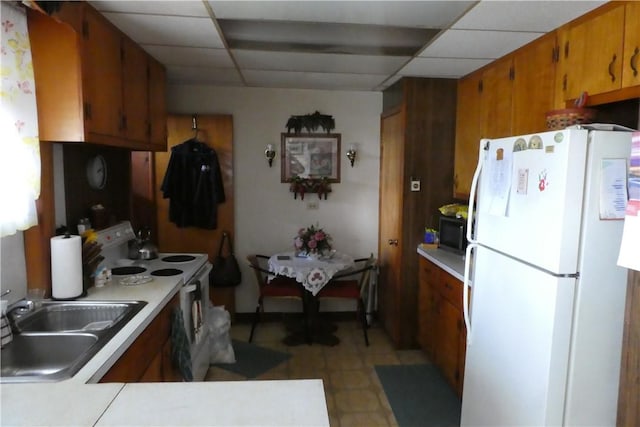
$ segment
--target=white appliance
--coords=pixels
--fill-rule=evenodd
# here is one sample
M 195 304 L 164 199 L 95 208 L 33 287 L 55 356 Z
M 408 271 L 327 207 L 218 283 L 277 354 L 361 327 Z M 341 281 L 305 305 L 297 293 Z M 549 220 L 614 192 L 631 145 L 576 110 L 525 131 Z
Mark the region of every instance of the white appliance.
M 616 417 L 627 271 L 616 264 L 624 222 L 615 218 L 623 213 L 627 198 L 626 181 L 632 133 L 594 130 L 579 126 L 560 131 L 481 141 L 479 165 L 474 176 L 469 213 L 474 211 L 473 201 L 478 187 L 474 233 L 470 214 L 465 273 L 465 322 L 467 326 L 467 346 L 461 420 L 462 426 L 583 426 L 587 425 L 614 426 Z M 472 294 L 469 302 L 466 293 L 470 280 Z
M 128 242 L 136 237 L 129 221 L 124 221 L 111 227 L 98 231 L 97 241 L 102 244 L 101 254 L 106 259 L 100 264 L 112 270 L 112 284 L 106 286 L 123 286 L 118 284 L 121 279 L 133 276 L 162 276 L 175 278 L 176 283 L 180 280 L 183 284 L 178 294 L 186 332 L 189 339 L 193 378 L 194 381 L 201 381 L 205 378 L 210 362 L 210 356 L 208 339 L 210 330 L 204 324 L 206 318 L 209 298 L 209 276 L 212 266 L 209 262 L 207 254 L 195 253 L 159 253 L 157 259 L 147 260 L 128 260 Z M 143 283 L 135 286 L 153 286 L 153 282 Z

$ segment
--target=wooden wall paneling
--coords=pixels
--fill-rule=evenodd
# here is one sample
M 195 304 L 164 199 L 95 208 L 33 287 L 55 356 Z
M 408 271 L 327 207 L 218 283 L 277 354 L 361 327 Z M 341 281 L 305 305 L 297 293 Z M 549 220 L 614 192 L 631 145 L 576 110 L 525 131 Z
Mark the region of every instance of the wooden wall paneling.
M 630 270 L 628 276 L 628 282 L 624 328 L 620 381 L 618 403 L 617 425 L 623 427 L 640 426 L 640 309 L 640 272 Z
M 139 151 L 135 151 L 131 153 L 131 199 L 130 203 L 131 209 L 130 220 L 135 231 L 145 227 L 149 227 L 152 233 L 152 240 L 156 240 L 157 232 L 156 194 L 155 187 L 155 171 L 152 152 Z
M 385 130 L 391 123 L 384 123 L 392 117 L 393 111 L 382 114 L 382 131 L 379 251 L 381 268 L 380 287 L 381 291 L 380 304 L 381 320 L 397 348 L 417 347 L 418 256 L 416 246 L 423 241 L 424 227 L 437 227 L 439 215 L 438 207 L 451 202 L 451 190 L 453 183 L 456 96 L 457 82 L 451 79 L 435 79 L 405 78 L 400 81 L 403 91 L 402 102 L 398 113 L 397 123 Z M 400 159 L 389 161 L 386 139 L 402 146 L 402 150 L 395 154 Z M 398 189 L 399 195 L 386 194 L 392 176 L 399 180 Z M 421 181 L 421 191 L 411 191 L 411 177 Z M 388 239 L 397 240 L 397 247 L 388 244 Z M 386 230 L 397 231 L 393 234 Z M 388 96 L 385 90 L 383 98 Z M 387 224 L 394 221 L 398 224 Z M 398 216 L 396 221 L 392 215 Z
M 232 239 L 234 235 L 233 157 L 233 121 L 231 115 L 196 115 L 198 130 L 198 139 L 207 144 L 217 152 L 223 178 L 226 201 L 218 206 L 218 227 L 214 230 L 207 230 L 193 227 L 179 228 L 173 223 L 169 221 L 169 199 L 164 199 L 160 189 L 170 157 L 171 148 L 194 137 L 196 132 L 192 129 L 192 115 L 169 115 L 167 122 L 168 138 L 168 152 L 154 152 L 155 164 L 155 183 L 158 229 L 157 236 L 157 244 L 161 252 L 187 252 L 208 253 L 210 261 L 215 257 L 221 236 L 223 231 L 228 231 Z
M 53 148 L 52 144 L 40 142 L 41 170 L 41 190 L 37 205 L 38 225 L 30 228 L 24 232 L 24 237 L 27 279 L 27 289 L 37 288 L 46 289 L 47 298 L 51 293 L 51 262 L 50 239 L 55 235 L 54 196 L 53 161 Z
M 90 209 L 93 205 L 102 204 L 106 210 L 109 225 L 118 221 L 130 219 L 130 198 L 128 190 L 130 186 L 130 158 L 128 150 L 90 144 L 64 144 L 63 148 L 64 158 L 64 169 L 66 216 L 67 227 L 72 234 L 77 234 L 76 226 L 80 218 L 86 217 L 91 218 Z M 99 190 L 90 188 L 86 176 L 86 169 L 87 161 L 97 155 L 101 155 L 105 158 L 107 165 L 107 181 L 105 187 Z

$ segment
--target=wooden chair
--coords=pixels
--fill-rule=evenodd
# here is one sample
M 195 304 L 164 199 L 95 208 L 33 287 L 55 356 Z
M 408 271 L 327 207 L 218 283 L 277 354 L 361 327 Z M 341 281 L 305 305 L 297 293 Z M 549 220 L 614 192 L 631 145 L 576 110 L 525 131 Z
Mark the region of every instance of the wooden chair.
M 366 345 L 369 346 L 368 334 L 367 333 L 368 325 L 366 317 L 366 310 L 364 302 L 367 298 L 369 287 L 369 282 L 371 271 L 375 268 L 376 260 L 372 253 L 369 258 L 355 259 L 356 269 L 337 274 L 318 292 L 317 297 L 318 301 L 331 298 L 338 298 L 355 300 L 357 303 L 357 315 L 361 321 Z
M 260 317 L 260 313 L 264 311 L 264 298 L 293 298 L 302 300 L 302 287 L 297 283 L 295 279 L 282 276 L 275 276 L 269 282 L 268 277 L 273 274 L 266 268 L 266 263 L 269 258 L 268 256 L 255 254 L 246 256 L 250 266 L 254 271 L 259 290 L 259 296 L 248 342 L 252 342 L 254 332 Z M 305 331 L 307 330 L 306 319 L 306 315 L 303 303 L 303 315 L 305 323 Z

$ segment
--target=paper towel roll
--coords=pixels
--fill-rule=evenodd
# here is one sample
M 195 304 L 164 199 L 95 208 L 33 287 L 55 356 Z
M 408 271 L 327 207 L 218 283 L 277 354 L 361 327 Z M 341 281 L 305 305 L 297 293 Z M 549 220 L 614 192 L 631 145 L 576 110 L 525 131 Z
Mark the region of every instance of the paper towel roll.
M 51 239 L 51 257 L 52 279 L 52 297 L 55 299 L 73 299 L 79 297 L 83 294 L 82 255 L 82 241 L 80 236 L 74 235 L 68 236 L 56 236 Z

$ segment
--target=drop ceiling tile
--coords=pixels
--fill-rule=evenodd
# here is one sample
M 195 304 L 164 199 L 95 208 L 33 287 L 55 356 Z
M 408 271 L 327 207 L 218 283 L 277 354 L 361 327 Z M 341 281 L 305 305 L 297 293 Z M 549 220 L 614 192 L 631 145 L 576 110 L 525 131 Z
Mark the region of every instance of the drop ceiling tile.
M 101 1 L 89 1 L 98 11 L 105 12 L 113 12 L 136 13 L 163 15 L 188 16 L 197 17 L 209 17 L 208 11 L 202 1 L 198 0 L 182 1 L 140 1 L 136 0 L 132 1 Z
M 486 65 L 493 61 L 489 59 L 449 58 L 415 58 L 397 73 L 402 76 L 423 77 L 460 78 Z
M 222 48 L 223 44 L 211 19 L 207 18 L 132 14 L 105 12 L 104 15 L 122 31 L 139 44 L 147 44 L 175 46 Z
M 479 59 L 498 58 L 534 40 L 544 34 L 541 33 L 523 32 L 488 31 L 470 30 L 449 30 L 440 35 L 437 39 L 422 52 L 417 56 L 422 57 L 474 58 Z
M 404 76 L 397 74 L 390 77 L 379 85 L 376 89 L 381 91 L 389 87 L 401 79 Z
M 448 26 L 452 23 L 468 8 L 475 2 L 471 1 L 218 1 L 208 0 L 215 14 L 218 19 L 251 19 L 289 21 L 353 23 L 425 28 L 443 28 Z
M 347 54 L 412 56 L 437 34 L 440 30 L 410 28 L 390 27 L 374 25 L 268 21 L 244 20 L 217 20 L 230 48 L 235 49 L 308 52 L 319 53 L 338 53 Z
M 455 29 L 483 29 L 534 32 L 549 32 L 566 23 L 607 2 L 604 1 L 515 1 L 481 1 L 463 17 L 451 27 Z
M 294 88 L 349 90 L 361 90 L 368 91 L 372 90 L 384 81 L 387 76 L 375 75 L 351 74 L 300 72 L 286 72 L 247 70 L 243 72 L 247 85 L 257 87 L 271 87 Z
M 203 67 L 226 68 L 234 68 L 234 64 L 229 54 L 225 49 L 203 48 L 149 45 L 141 45 L 145 50 L 158 61 L 166 65 L 192 66 Z
M 196 84 L 232 85 L 237 86 L 243 86 L 242 80 L 238 72 L 234 69 L 225 68 L 221 69 L 205 67 L 195 67 L 167 66 L 167 79 L 169 83 Z
M 386 74 L 394 72 L 410 59 L 409 57 L 361 55 L 318 54 L 287 52 L 254 51 L 246 50 L 231 50 L 239 66 L 244 69 L 296 71 L 305 71 L 372 74 Z

